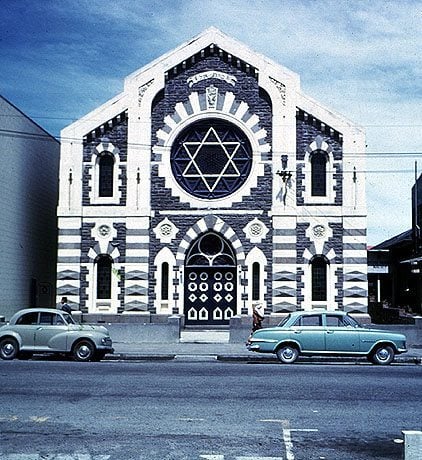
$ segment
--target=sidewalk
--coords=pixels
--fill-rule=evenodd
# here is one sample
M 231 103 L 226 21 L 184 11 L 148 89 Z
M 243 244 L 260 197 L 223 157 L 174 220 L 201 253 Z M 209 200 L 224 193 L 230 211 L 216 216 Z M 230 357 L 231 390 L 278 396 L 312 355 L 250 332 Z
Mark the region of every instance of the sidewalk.
M 141 361 L 146 360 L 167 361 L 171 360 L 182 361 L 200 361 L 251 362 L 255 363 L 278 362 L 276 355 L 249 352 L 243 343 L 229 343 L 229 333 L 225 331 L 182 331 L 180 343 L 132 343 L 114 342 L 113 346 L 115 350 L 114 354 L 106 356 L 105 360 L 126 360 Z M 312 363 L 329 362 L 339 363 L 343 362 L 362 363 L 369 363 L 365 357 L 299 357 L 298 362 L 308 362 Z M 396 356 L 394 363 L 422 364 L 422 348 L 410 348 L 407 353 Z

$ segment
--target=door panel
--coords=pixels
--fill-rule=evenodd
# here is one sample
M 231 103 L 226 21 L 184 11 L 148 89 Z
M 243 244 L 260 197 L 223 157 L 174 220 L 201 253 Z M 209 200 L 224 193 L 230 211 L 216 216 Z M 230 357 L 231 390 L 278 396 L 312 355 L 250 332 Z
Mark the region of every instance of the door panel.
M 229 324 L 230 318 L 236 314 L 236 271 L 235 267 L 205 267 L 187 267 L 185 273 L 185 321 L 187 325 L 212 324 L 218 325 Z

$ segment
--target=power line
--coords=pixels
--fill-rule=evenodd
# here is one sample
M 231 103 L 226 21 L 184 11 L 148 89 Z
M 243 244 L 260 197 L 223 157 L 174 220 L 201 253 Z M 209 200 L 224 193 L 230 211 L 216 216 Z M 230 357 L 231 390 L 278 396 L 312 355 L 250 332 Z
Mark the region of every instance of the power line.
M 80 138 L 76 138 L 55 136 L 44 133 L 42 134 L 38 133 L 1 129 L 0 130 L 0 134 L 7 137 L 24 138 L 30 138 L 44 140 L 50 140 L 54 139 L 63 143 L 70 143 L 83 145 L 84 141 Z M 422 155 L 422 152 L 404 152 L 406 151 L 398 152 L 373 152 L 363 151 L 361 152 L 342 152 L 343 158 L 352 156 L 381 157 L 379 158 L 412 157 Z M 157 147 L 156 145 L 131 142 L 127 142 L 126 145 L 132 148 L 152 148 Z M 272 150 L 272 155 L 279 155 L 286 154 L 295 155 L 297 151 L 278 151 Z M 162 149 L 170 149 L 170 147 L 158 146 Z
M 340 124 L 336 126 L 343 127 L 354 127 L 359 129 L 362 128 L 374 127 L 385 128 L 413 128 L 422 127 L 422 124 L 403 124 L 366 124 L 344 125 Z M 18 115 L 0 114 L 0 117 L 13 118 L 28 118 L 35 119 L 58 120 L 65 120 L 69 121 L 74 122 L 80 119 L 81 117 L 77 118 L 69 116 L 70 117 L 58 117 L 39 115 L 28 115 L 28 117 L 22 115 Z M 289 127 L 296 127 L 296 124 L 280 124 L 279 122 L 278 126 Z M 90 121 L 96 121 L 100 123 L 104 123 L 103 119 L 90 118 Z M 141 121 L 133 120 L 132 123 L 137 123 L 142 124 L 145 122 Z

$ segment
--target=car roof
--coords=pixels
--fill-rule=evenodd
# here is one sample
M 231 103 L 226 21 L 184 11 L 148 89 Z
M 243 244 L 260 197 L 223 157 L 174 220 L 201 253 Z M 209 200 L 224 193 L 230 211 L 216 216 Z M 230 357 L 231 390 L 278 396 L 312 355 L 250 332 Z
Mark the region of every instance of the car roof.
M 299 311 L 291 312 L 292 317 L 293 316 L 305 316 L 319 314 L 327 314 L 334 315 L 345 316 L 347 313 L 343 311 L 331 311 L 323 309 L 315 309 L 311 311 Z
M 59 313 L 66 313 L 62 311 L 55 308 L 27 308 L 25 309 L 19 310 L 18 312 L 14 313 L 12 317 L 11 316 L 11 321 L 15 318 L 27 313 L 34 313 L 43 312 L 54 313 L 52 312 Z

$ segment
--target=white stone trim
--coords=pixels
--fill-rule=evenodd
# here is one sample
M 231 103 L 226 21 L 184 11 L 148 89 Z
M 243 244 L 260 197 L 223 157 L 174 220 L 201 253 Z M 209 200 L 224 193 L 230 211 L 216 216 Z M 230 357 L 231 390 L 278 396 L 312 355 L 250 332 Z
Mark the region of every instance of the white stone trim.
M 120 160 L 119 149 L 110 142 L 105 139 L 96 146 L 94 153 L 91 155 L 90 170 L 91 177 L 88 183 L 91 189 L 89 195 L 91 204 L 100 204 L 104 205 L 115 204 L 120 204 L 121 192 L 118 187 L 121 186 L 122 182 L 119 176 L 121 172 L 120 169 Z M 114 158 L 113 173 L 113 195 L 110 197 L 99 197 L 99 162 L 101 158 L 101 154 L 105 152 L 109 153 Z
M 172 314 L 175 306 L 174 296 L 175 292 L 175 287 L 173 281 L 176 262 L 174 255 L 168 247 L 164 247 L 159 251 L 154 260 L 154 265 L 157 267 L 155 276 L 156 284 L 154 289 L 155 295 L 154 304 L 157 314 Z M 168 295 L 168 299 L 166 300 L 161 299 L 161 285 L 162 281 L 161 276 L 161 269 L 164 262 L 169 263 Z
M 267 259 L 264 254 L 260 249 L 255 246 L 248 254 L 245 260 L 245 264 L 247 267 L 247 271 L 245 275 L 247 280 L 247 301 L 246 303 L 249 315 L 252 315 L 252 310 L 255 305 L 259 303 L 264 304 L 264 309 L 267 303 L 263 301 L 267 293 L 267 289 L 266 284 L 268 274 L 265 269 L 267 266 Z M 259 291 L 260 295 L 258 300 L 252 300 L 253 274 L 253 264 L 258 262 L 260 271 L 260 282 Z
M 234 202 L 241 201 L 243 197 L 249 195 L 252 188 L 257 186 L 258 177 L 264 175 L 264 164 L 266 160 L 263 155 L 271 150 L 269 143 L 259 143 L 266 135 L 265 129 L 259 129 L 255 132 L 251 129 L 259 125 L 259 116 L 253 116 L 245 123 L 241 119 L 249 109 L 248 104 L 242 100 L 234 114 L 230 113 L 235 97 L 233 93 L 227 92 L 223 95 L 224 99 L 221 110 L 217 109 L 209 109 L 201 110 L 198 92 L 193 92 L 188 96 L 193 112 L 190 116 L 183 103 L 179 102 L 175 105 L 175 110 L 181 119 L 177 122 L 175 117 L 171 117 L 174 122 L 166 125 L 166 130 L 161 129 L 157 131 L 158 143 L 153 148 L 153 152 L 158 157 L 159 175 L 164 178 L 166 187 L 171 189 L 173 195 L 179 197 L 182 202 L 190 203 L 192 207 L 207 208 L 230 208 Z M 178 184 L 173 175 L 170 163 L 171 147 L 178 134 L 190 124 L 199 120 L 208 118 L 219 118 L 234 124 L 244 132 L 250 141 L 252 149 L 252 168 L 248 177 L 240 188 L 228 197 L 213 200 L 201 199 L 192 196 Z
M 335 196 L 334 186 L 336 182 L 334 178 L 335 170 L 335 166 L 341 162 L 335 162 L 331 146 L 324 141 L 321 136 L 318 135 L 312 143 L 307 147 L 305 155 L 303 172 L 305 177 L 304 184 L 305 188 L 303 195 L 305 204 L 334 204 Z M 326 153 L 327 157 L 326 168 L 326 196 L 312 196 L 312 173 L 311 158 L 313 153 L 318 150 L 320 150 Z

